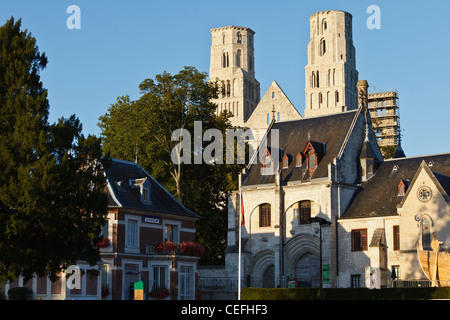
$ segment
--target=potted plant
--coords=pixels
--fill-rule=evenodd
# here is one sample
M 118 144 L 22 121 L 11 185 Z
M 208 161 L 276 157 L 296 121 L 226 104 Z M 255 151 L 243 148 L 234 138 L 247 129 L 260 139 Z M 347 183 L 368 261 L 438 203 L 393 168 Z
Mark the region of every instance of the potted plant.
M 169 297 L 170 295 L 170 291 L 164 286 L 154 286 L 152 289 L 148 294 L 149 298 L 160 299 L 165 299 Z
M 177 251 L 181 254 L 191 255 L 196 256 L 202 256 L 204 253 L 204 247 L 201 245 L 195 242 L 180 242 L 177 247 Z
M 100 248 L 105 248 L 109 246 L 110 244 L 110 240 L 107 238 L 103 237 L 101 240 L 96 243 L 96 246 Z
M 166 254 L 171 254 L 175 253 L 177 249 L 177 245 L 174 243 L 170 241 L 166 241 L 168 242 L 161 242 L 156 244 L 155 247 L 155 251 L 159 253 Z

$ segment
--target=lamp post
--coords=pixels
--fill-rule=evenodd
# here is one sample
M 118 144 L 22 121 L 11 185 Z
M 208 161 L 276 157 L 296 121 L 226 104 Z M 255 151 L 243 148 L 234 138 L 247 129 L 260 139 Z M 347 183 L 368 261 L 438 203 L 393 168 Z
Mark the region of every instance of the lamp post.
M 323 274 L 322 265 L 322 225 L 331 225 L 331 222 L 323 218 L 318 217 L 314 217 L 309 219 L 310 223 L 315 223 L 313 222 L 319 223 L 319 229 L 320 235 L 319 248 L 320 268 L 320 284 L 319 299 L 322 300 L 322 279 L 323 277 L 322 272 Z

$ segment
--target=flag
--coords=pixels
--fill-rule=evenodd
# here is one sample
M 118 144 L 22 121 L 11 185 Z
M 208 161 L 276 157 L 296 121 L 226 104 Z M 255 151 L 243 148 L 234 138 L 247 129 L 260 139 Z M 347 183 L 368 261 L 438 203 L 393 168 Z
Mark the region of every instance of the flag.
M 244 208 L 243 201 L 242 191 L 241 190 L 240 199 L 240 206 L 241 222 L 241 226 L 245 226 L 244 212 Z

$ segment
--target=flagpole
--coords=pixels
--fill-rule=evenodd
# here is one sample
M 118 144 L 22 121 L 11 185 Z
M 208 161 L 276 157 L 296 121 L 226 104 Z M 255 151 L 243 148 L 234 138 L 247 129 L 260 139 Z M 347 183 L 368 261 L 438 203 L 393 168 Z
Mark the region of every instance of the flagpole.
M 240 208 L 239 213 L 239 217 L 238 221 L 239 227 L 239 232 L 238 251 L 238 300 L 242 299 L 241 298 L 241 231 L 242 227 L 241 223 L 242 201 L 242 190 L 240 190 L 240 194 L 239 205 Z
M 243 212 L 243 207 L 242 190 L 241 186 L 242 182 L 242 174 L 239 174 L 239 189 L 240 193 L 239 200 L 239 217 L 237 222 L 239 227 L 239 231 L 238 250 L 238 300 L 241 300 L 241 242 L 242 226 L 243 216 L 242 218 Z

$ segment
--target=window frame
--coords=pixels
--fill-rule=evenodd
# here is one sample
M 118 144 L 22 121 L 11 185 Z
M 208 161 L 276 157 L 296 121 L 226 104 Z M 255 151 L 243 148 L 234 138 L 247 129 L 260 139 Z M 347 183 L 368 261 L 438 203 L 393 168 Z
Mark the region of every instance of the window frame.
M 400 234 L 399 225 L 394 225 L 393 228 L 393 250 L 395 251 L 399 251 L 400 249 Z
M 301 225 L 310 224 L 311 212 L 311 201 L 309 200 L 306 200 L 299 202 L 299 216 L 298 221 L 299 225 Z M 305 205 L 304 207 L 301 205 Z
M 351 232 L 351 251 L 354 252 L 368 251 L 368 245 L 367 230 L 366 228 L 362 228 L 360 229 L 352 229 Z
M 125 247 L 128 249 L 139 249 L 139 221 L 138 217 L 128 217 L 128 215 L 126 219 L 125 240 Z M 129 228 L 134 224 L 135 228 L 134 230 L 130 230 L 133 228 Z
M 358 274 L 354 274 L 350 276 L 351 278 L 351 288 L 361 288 L 361 275 Z
M 269 203 L 265 203 L 260 205 L 259 206 L 259 227 L 262 228 L 271 227 L 271 206 Z

